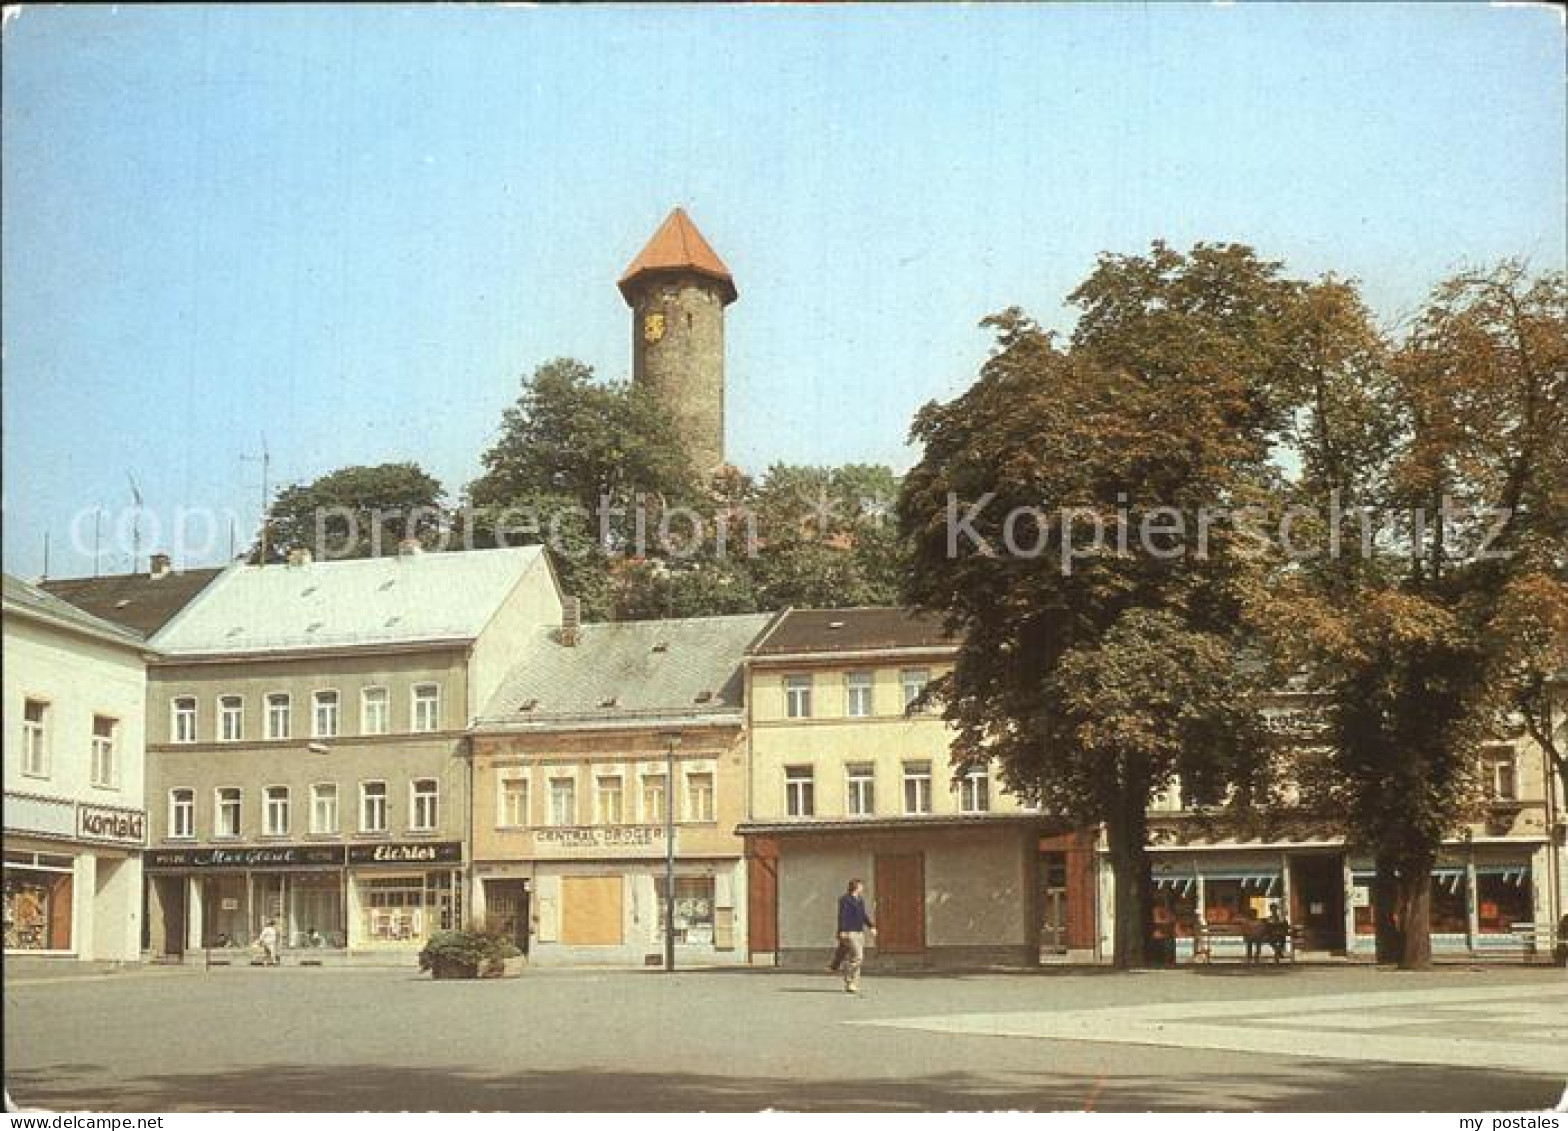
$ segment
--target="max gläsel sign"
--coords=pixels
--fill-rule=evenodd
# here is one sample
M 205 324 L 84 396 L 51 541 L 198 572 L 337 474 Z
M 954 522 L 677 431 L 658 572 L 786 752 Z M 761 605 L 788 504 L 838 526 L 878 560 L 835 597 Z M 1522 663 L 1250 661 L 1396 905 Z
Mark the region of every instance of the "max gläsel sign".
M 145 815 L 142 811 L 103 807 L 78 803 L 77 809 L 77 835 L 83 839 L 141 846 L 145 841 Z
M 393 865 L 410 864 L 461 863 L 462 857 L 462 842 L 402 842 L 368 845 L 352 845 L 348 847 L 347 854 L 348 863 L 352 865 L 381 864 Z
M 265 868 L 343 866 L 345 850 L 340 846 L 280 845 L 254 848 L 163 849 L 148 851 L 144 856 L 144 867 L 151 869 L 201 868 Z

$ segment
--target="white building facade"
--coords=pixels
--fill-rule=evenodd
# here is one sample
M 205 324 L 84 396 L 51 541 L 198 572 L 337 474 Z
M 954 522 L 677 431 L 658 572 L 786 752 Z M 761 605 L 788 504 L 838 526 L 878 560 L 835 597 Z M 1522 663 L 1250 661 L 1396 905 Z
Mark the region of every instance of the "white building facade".
M 133 962 L 140 960 L 142 900 L 142 850 L 146 842 L 144 772 L 147 645 L 139 635 L 87 614 L 8 574 L 4 579 L 4 948 L 6 955 L 48 956 L 67 960 Z

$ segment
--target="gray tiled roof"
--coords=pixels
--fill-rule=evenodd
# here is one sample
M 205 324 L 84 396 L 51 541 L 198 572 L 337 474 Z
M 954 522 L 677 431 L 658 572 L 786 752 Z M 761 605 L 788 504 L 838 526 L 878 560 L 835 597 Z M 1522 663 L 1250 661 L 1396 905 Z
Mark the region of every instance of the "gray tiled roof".
M 634 622 L 584 624 L 575 645 L 564 644 L 559 629 L 540 629 L 518 643 L 514 668 L 482 713 L 484 723 L 521 723 L 573 720 L 621 721 L 655 716 L 735 714 L 741 711 L 743 696 L 742 662 L 747 648 L 769 624 L 774 614 L 742 615 Z
M 85 633 L 107 641 L 139 648 L 146 648 L 145 638 L 140 634 L 92 615 L 34 585 L 8 574 L 3 574 L 3 597 L 4 611 L 9 615 L 31 616 L 65 628 Z
M 40 582 L 40 588 L 99 618 L 149 636 L 158 631 L 196 598 L 222 572 L 221 568 L 208 567 L 169 572 L 159 577 L 146 572 L 81 578 L 51 579 Z
M 957 641 L 946 633 L 939 618 L 895 607 L 853 607 L 829 609 L 790 609 L 783 614 L 778 623 L 752 650 L 755 656 L 859 651 L 956 646 Z

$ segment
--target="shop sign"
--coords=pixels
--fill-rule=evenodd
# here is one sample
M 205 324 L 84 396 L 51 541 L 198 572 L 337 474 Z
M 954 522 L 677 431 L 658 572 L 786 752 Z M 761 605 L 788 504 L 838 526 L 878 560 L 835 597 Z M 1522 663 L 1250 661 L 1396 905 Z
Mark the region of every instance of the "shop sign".
M 369 845 L 352 845 L 347 848 L 347 862 L 352 865 L 383 865 L 460 863 L 462 859 L 462 842 L 404 842 Z
M 310 846 L 299 845 L 252 848 L 156 849 L 144 854 L 144 866 L 149 869 L 259 868 L 343 866 L 345 853 L 341 846 Z
M 143 811 L 113 808 L 77 803 L 77 834 L 81 839 L 140 846 L 145 842 L 145 815 Z
M 603 826 L 553 827 L 536 829 L 533 834 L 536 845 L 564 848 L 605 848 L 642 847 L 662 843 L 664 835 L 664 827 L 656 825 L 640 826 Z

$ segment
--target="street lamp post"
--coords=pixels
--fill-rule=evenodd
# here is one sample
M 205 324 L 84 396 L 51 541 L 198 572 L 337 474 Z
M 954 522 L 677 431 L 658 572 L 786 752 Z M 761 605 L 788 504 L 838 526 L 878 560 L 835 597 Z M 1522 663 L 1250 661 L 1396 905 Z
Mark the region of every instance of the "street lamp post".
M 664 970 L 668 973 L 674 971 L 674 923 L 675 899 L 674 886 L 675 844 L 675 750 L 680 745 L 682 736 L 678 731 L 660 733 L 666 747 L 665 802 L 665 850 L 664 935 Z

